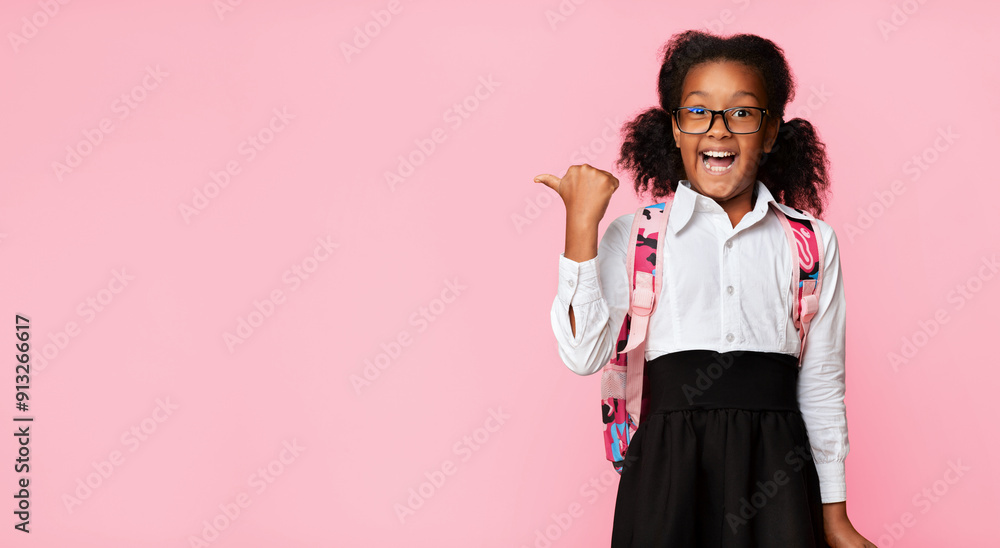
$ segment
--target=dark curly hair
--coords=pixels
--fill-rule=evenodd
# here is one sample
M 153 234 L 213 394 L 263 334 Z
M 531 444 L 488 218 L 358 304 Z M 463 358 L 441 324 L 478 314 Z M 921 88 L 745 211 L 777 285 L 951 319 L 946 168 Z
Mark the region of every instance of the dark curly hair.
M 781 120 L 778 136 L 770 153 L 765 153 L 758 167 L 757 177 L 780 202 L 791 207 L 810 211 L 815 217 L 820 218 L 829 184 L 828 175 L 829 163 L 823 143 L 811 123 L 798 117 L 784 122 L 783 117 L 786 105 L 794 98 L 795 81 L 781 48 L 770 40 L 751 34 L 740 34 L 722 37 L 699 31 L 690 30 L 672 36 L 660 51 L 663 59 L 658 82 L 659 106 L 645 110 L 622 128 L 623 141 L 617 167 L 632 174 L 637 195 L 649 193 L 657 200 L 675 191 L 680 180 L 686 178 L 682 157 L 673 137 L 670 111 L 678 106 L 684 79 L 691 68 L 704 62 L 726 60 L 742 63 L 761 75 L 767 92 L 769 111 Z

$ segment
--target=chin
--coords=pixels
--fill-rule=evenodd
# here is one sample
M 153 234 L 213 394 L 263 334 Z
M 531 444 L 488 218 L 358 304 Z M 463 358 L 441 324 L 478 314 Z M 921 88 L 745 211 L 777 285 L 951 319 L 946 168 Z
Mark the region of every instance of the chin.
M 706 194 L 710 194 L 716 196 L 727 196 L 737 192 L 740 188 L 744 186 L 744 181 L 736 174 L 730 177 L 704 177 L 699 175 L 694 181 L 698 188 L 702 189 Z

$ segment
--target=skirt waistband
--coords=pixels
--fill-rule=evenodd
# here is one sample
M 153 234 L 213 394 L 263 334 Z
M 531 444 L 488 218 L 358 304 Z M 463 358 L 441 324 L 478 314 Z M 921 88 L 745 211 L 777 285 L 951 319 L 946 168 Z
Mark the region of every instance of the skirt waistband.
M 661 413 L 675 410 L 733 408 L 752 410 L 777 410 L 800 411 L 797 396 L 798 358 L 792 355 L 770 352 L 736 351 L 721 353 L 709 350 L 688 350 L 663 355 L 646 363 L 644 389 L 649 398 L 648 405 L 649 413 Z

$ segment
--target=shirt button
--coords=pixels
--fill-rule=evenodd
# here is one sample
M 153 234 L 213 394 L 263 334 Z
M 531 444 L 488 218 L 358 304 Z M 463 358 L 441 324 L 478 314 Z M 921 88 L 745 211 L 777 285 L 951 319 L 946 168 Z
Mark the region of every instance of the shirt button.
M 732 287 L 731 285 L 727 287 L 727 291 L 730 295 L 733 294 L 734 290 L 733 285 Z
M 732 248 L 733 244 L 731 240 L 729 241 L 727 241 L 726 246 L 728 248 Z
M 570 287 L 574 287 L 575 285 L 575 284 L 574 280 L 570 280 L 569 279 L 568 284 Z
M 731 343 L 734 339 L 735 338 L 733 334 L 732 333 L 728 333 L 726 336 L 726 340 Z

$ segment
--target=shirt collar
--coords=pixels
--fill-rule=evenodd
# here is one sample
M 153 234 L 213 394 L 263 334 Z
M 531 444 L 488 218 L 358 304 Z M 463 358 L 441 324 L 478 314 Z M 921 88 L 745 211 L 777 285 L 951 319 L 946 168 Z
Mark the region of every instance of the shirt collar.
M 687 225 L 695 212 L 722 211 L 722 207 L 712 199 L 699 193 L 691 188 L 689 179 L 679 180 L 672 205 L 668 222 L 675 234 Z M 768 211 L 770 201 L 779 205 L 775 198 L 761 181 L 756 180 L 757 196 L 754 209 L 749 212 L 751 222 L 756 222 L 757 218 L 762 218 Z M 807 216 L 796 212 L 792 216 L 807 219 Z M 796 211 L 790 207 L 786 209 Z

